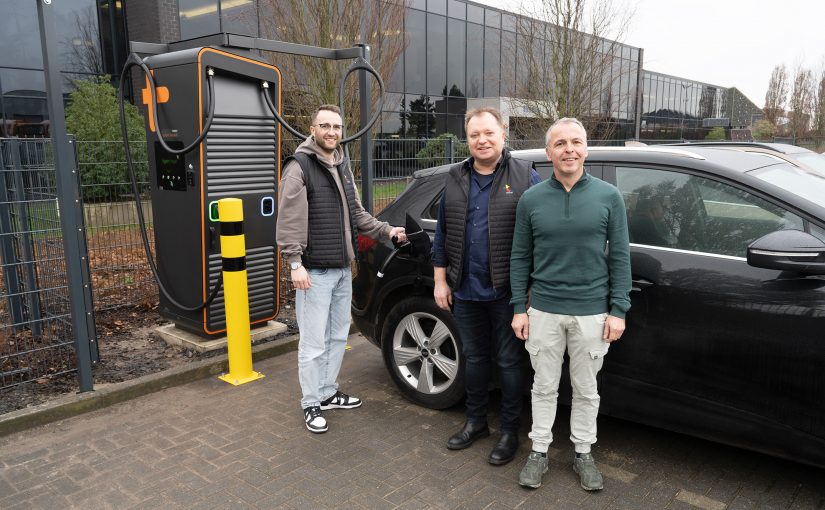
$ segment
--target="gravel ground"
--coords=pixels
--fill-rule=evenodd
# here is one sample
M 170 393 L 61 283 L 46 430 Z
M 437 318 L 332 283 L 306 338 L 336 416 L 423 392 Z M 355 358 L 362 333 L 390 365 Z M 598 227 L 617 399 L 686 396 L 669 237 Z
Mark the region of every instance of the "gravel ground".
M 138 306 L 109 311 L 99 314 L 96 318 L 100 356 L 100 363 L 93 368 L 93 384 L 117 383 L 222 354 L 226 351 L 220 350 L 207 353 L 200 353 L 177 346 L 168 345 L 153 332 L 157 327 L 169 323 L 160 317 L 154 307 Z M 0 391 L 0 414 L 40 404 L 79 390 L 76 372 L 72 374 L 43 378 Z M 281 310 L 276 320 L 287 325 L 288 330 L 275 338 L 295 334 L 297 330 L 292 302 L 281 304 Z M 272 341 L 273 337 L 257 343 Z

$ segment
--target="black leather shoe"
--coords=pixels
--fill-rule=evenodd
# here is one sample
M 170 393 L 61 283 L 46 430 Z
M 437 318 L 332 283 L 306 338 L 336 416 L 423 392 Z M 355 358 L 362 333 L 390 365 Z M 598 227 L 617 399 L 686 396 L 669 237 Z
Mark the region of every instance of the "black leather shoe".
M 517 434 L 509 433 L 502 433 L 498 442 L 494 447 L 491 452 L 488 460 L 490 464 L 497 465 L 502 465 L 511 461 L 514 457 L 519 447 L 519 443 Z
M 479 423 L 468 421 L 466 421 L 461 430 L 450 437 L 447 444 L 447 448 L 453 450 L 458 450 L 468 448 L 477 439 L 489 436 L 490 432 L 487 423 Z

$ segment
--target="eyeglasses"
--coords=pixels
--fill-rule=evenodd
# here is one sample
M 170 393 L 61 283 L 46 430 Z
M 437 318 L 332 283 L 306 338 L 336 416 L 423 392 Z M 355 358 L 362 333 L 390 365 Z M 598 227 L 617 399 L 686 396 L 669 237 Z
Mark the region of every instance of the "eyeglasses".
M 335 131 L 340 132 L 342 131 L 343 126 L 339 124 L 335 124 L 324 123 L 320 124 L 316 124 L 317 127 L 324 131 L 328 131 L 331 129 Z

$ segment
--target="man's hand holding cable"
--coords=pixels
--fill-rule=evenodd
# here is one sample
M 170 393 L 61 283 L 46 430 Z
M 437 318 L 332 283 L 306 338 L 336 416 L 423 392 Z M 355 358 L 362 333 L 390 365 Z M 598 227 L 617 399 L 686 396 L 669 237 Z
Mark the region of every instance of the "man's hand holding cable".
M 404 227 L 392 227 L 389 233 L 389 238 L 392 240 L 395 236 L 397 243 L 402 243 L 406 241 L 406 235 Z

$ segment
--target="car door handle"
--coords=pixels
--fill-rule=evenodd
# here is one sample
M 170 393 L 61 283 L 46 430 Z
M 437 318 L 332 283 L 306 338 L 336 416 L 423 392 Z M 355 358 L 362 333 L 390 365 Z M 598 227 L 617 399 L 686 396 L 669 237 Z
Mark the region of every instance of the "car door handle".
M 639 292 L 646 288 L 653 286 L 655 282 L 652 282 L 643 278 L 633 278 L 632 281 L 632 285 L 631 292 Z

